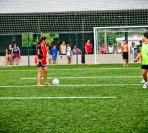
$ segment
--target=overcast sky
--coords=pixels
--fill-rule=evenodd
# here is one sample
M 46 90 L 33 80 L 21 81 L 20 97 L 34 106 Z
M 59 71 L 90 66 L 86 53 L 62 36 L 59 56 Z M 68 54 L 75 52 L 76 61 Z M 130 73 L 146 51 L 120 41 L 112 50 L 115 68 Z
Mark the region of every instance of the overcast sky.
M 59 12 L 78 11 L 83 11 L 108 10 L 121 10 L 140 9 L 148 9 L 148 0 L 0 0 L 0 13 L 28 13 L 47 12 Z

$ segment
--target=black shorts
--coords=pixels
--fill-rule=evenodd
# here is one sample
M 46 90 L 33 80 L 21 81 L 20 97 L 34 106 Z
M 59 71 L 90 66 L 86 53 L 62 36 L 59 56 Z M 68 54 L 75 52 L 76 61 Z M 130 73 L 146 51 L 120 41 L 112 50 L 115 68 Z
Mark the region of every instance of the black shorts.
M 145 69 L 148 70 L 148 65 L 141 65 L 141 69 Z
M 128 52 L 123 52 L 123 59 L 128 60 Z
M 46 65 L 44 65 L 40 62 L 38 62 L 37 67 L 46 67 Z

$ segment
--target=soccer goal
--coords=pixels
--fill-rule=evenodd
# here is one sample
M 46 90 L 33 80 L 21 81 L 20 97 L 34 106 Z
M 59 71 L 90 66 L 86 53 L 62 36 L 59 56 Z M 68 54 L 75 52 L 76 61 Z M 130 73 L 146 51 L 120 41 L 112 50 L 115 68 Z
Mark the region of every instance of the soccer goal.
M 95 64 L 107 64 L 122 63 L 121 48 L 121 46 L 124 40 L 128 43 L 129 51 L 129 62 L 132 63 L 134 58 L 138 52 L 139 47 L 141 44 L 141 38 L 144 32 L 148 31 L 148 25 L 144 26 L 129 26 L 111 27 L 95 27 L 93 28 L 94 36 L 94 60 Z

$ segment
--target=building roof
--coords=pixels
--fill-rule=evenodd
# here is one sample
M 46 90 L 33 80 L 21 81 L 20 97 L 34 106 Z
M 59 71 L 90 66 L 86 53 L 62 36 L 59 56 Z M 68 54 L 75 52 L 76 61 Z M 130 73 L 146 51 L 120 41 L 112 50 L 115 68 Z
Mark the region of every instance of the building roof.
M 94 11 L 117 10 L 131 10 L 144 9 L 148 9 L 148 0 L 0 0 L 0 13 L 37 13 L 63 12 L 82 11 Z

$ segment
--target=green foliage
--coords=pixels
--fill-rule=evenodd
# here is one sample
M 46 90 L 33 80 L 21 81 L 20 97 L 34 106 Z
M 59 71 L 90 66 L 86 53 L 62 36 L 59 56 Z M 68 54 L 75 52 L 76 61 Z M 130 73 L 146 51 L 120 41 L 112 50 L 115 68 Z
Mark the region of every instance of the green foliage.
M 124 37 L 125 35 L 125 33 L 123 32 L 118 32 L 112 31 L 114 32 L 106 32 L 106 38 L 107 44 L 111 43 L 112 45 L 116 45 L 116 38 Z M 98 32 L 98 36 L 99 44 L 104 44 L 105 42 L 105 34 L 104 36 L 105 32 Z M 141 35 L 144 33 L 140 32 L 128 32 L 129 37 L 130 36 L 137 35 Z
M 47 41 L 49 45 L 54 41 L 54 38 L 59 38 L 59 34 L 52 34 L 46 33 L 42 33 L 41 36 L 43 36 L 47 37 Z
M 28 47 L 29 44 L 29 47 L 32 46 L 33 38 L 33 34 L 29 34 L 29 35 L 25 33 L 22 33 L 22 47 Z
M 107 32 L 106 35 L 107 39 L 106 37 L 107 44 L 111 43 L 112 45 L 116 45 L 116 38 L 120 37 L 124 37 L 124 33 L 122 32 Z M 98 32 L 98 36 L 99 42 L 100 44 L 104 44 L 105 42 L 105 35 L 104 34 L 106 33 L 102 32 Z
M 30 47 L 34 45 L 37 45 L 37 41 L 38 41 L 40 35 L 39 34 L 35 34 L 31 33 L 30 32 L 29 37 L 27 33 L 23 33 L 22 36 L 22 47 L 28 47 L 29 44 L 29 48 Z M 41 33 L 41 36 L 43 36 L 47 37 L 47 41 L 50 46 L 51 42 L 55 39 L 53 38 L 59 38 L 59 34 L 53 34 L 45 33 Z

